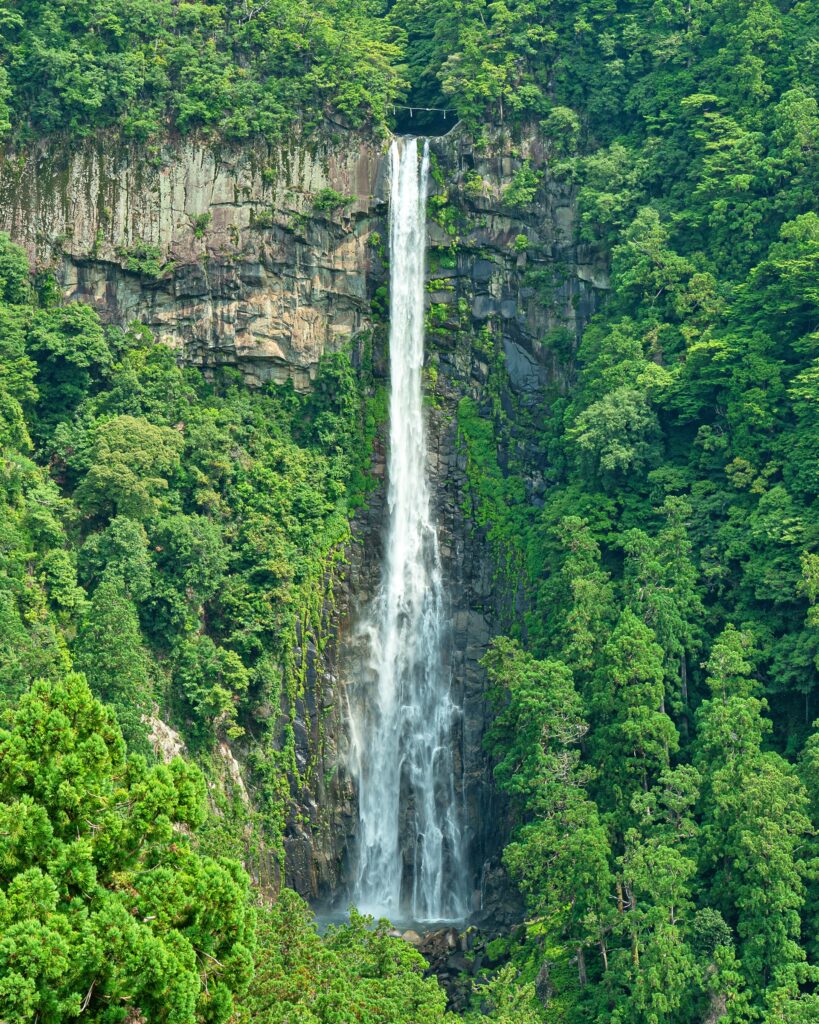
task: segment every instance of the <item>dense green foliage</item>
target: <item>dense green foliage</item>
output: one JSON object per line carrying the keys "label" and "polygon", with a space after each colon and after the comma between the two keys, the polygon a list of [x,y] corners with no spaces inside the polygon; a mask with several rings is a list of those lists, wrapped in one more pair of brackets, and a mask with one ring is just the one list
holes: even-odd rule
{"label": "dense green foliage", "polygon": [[119,127],[128,138],[145,139],[173,126],[181,131],[204,129],[239,139],[256,132],[278,137],[298,121],[308,128],[329,116],[347,118],[350,123],[383,126],[388,106],[401,82],[393,30],[382,18],[384,4],[376,0],[259,0],[226,0],[177,3],[173,0],[7,0],[0,6],[1,124],[23,133],[63,130],[81,134],[109,126]]}
{"label": "dense green foliage", "polygon": [[235,997],[246,988],[252,962],[253,932],[247,877],[236,862],[209,859],[194,852],[185,832],[204,818],[205,786],[199,770],[179,759],[149,768],[138,755],[126,760],[124,743],[111,713],[94,699],[83,676],[71,673],[58,680],[36,682],[0,734],[0,1016],[7,1021],[36,1020],[51,1024],[83,1015],[100,1022],[122,1021],[130,1003],[140,1008],[152,1021],[183,1024],[196,1019],[220,1024],[233,1014]]}
{"label": "dense green foliage", "polygon": [[443,1018],[446,997],[435,981],[422,977],[426,961],[406,943],[387,934],[387,927],[353,914],[351,922],[319,938],[309,910],[296,894],[283,889],[274,907],[252,908],[247,875],[235,860],[202,856],[191,838],[206,816],[205,781],[198,768],[180,759],[149,767],[141,755],[126,756],[123,738],[111,712],[94,698],[82,674],[68,673],[55,680],[36,681],[0,729],[0,1013],[4,1021],[50,1024],[81,1018],[106,1024],[137,1019],[164,1024],[224,1024],[228,1021],[303,1022],[355,1021],[364,1024],[430,1024]]}
{"label": "dense green foliage", "polygon": [[[135,140],[200,129],[235,139],[338,119],[381,132],[396,100],[454,109],[481,143],[503,131],[542,142],[549,175],[576,189],[580,238],[610,254],[611,290],[579,340],[560,330],[548,337],[562,380],[535,400],[510,393],[494,324],[472,340],[491,369],[487,387],[458,407],[474,523],[487,535],[515,611],[486,658],[494,715],[487,745],[517,826],[504,858],[527,903],[526,940],[512,948],[512,962],[478,990],[468,1021],[622,1024],[805,1024],[819,1019],[819,516],[819,215],[818,6],[808,1],[399,0],[224,2],[10,0],[0,6],[0,130],[22,140],[62,129],[78,135],[113,126]],[[208,852],[244,852],[230,814],[247,826],[241,806],[204,807],[200,775],[182,762],[154,765],[147,736],[152,714],[171,720],[201,763],[227,738],[248,753],[264,841],[277,845],[292,792],[315,768],[296,764],[293,730],[312,645],[320,648],[328,584],[362,492],[376,423],[371,380],[344,355],[325,359],[310,397],[281,386],[250,393],[227,371],[210,381],[182,369],[140,329],[105,330],[88,307],[53,303],[47,281],[32,285],[24,254],[4,238],[0,244],[0,688],[6,712],[0,750],[0,1018],[123,1020],[137,1002],[152,1021],[432,1022],[443,1018],[442,997],[413,951],[358,919],[319,938],[306,907],[288,892],[254,924],[242,871]],[[499,200],[505,210],[525,210],[544,188],[545,174],[523,160]],[[458,227],[439,195],[431,200],[455,256]],[[447,343],[447,319],[432,307],[430,341]],[[342,209],[348,197],[325,189],[315,210]],[[158,270],[157,253],[132,252],[133,269]],[[529,282],[548,303],[550,283],[533,272]],[[533,246],[522,234],[511,246],[522,258]],[[464,196],[483,185],[466,175]]]}
{"label": "dense green foliage", "polygon": [[[170,0],[90,0],[54,3],[41,0],[5,0],[0,12],[0,130],[22,135],[66,129],[79,134],[114,125],[136,140],[154,137],[171,126],[183,132],[201,129],[240,139],[256,133],[279,137],[297,122],[307,129],[338,117],[382,131],[392,118],[396,101],[450,110],[478,132],[488,125],[541,121],[557,153],[602,144],[633,142],[653,142],[640,159],[611,168],[624,185],[658,187],[686,156],[708,165],[711,199],[727,203],[723,227],[707,221],[708,231],[758,223],[759,217],[731,192],[748,192],[743,179],[756,177],[773,129],[780,160],[800,159],[787,134],[797,125],[803,139],[819,62],[814,44],[819,16],[810,2],[743,4],[728,0],[686,5],[643,0],[619,6],[586,0],[310,0],[203,0],[178,4]],[[693,148],[686,131],[698,120],[701,128]]]}
{"label": "dense green foliage", "polygon": [[[532,913],[529,943],[518,959],[525,980],[549,963],[552,992],[545,1019],[630,1024],[724,1020],[804,1021],[817,1019],[815,782],[814,762],[819,652],[815,606],[817,594],[819,406],[816,284],[819,253],[815,7],[808,4],[646,4],[622,8],[577,4],[491,4],[494,21],[458,19],[459,39],[496,32],[509,72],[493,101],[538,117],[552,173],[577,185],[582,237],[611,251],[612,290],[575,349],[554,335],[565,386],[535,404],[504,395],[501,362],[486,402],[462,401],[460,416],[475,510],[526,613],[486,659],[496,691],[497,715],[490,739],[498,782],[509,794],[520,827],[505,856]],[[472,103],[463,116],[481,122],[489,94],[479,83],[493,57],[454,43],[437,22],[446,67],[459,74],[471,58]],[[555,17],[538,29],[541,6]]]}
{"label": "dense green foliage", "polygon": [[[217,385],[179,369],[172,354],[140,330],[105,332],[89,307],[53,305],[30,289],[26,259],[8,240],[0,240],[0,355],[0,439],[4,448],[0,477],[2,544],[0,548],[0,676],[4,700],[13,700],[37,677],[54,678],[72,666],[85,672],[95,694],[115,710],[131,747],[146,751],[147,719],[155,708],[176,724],[190,748],[206,757],[216,739],[253,738],[254,769],[266,809],[268,843],[278,844],[291,781],[301,777],[294,759],[292,721],[307,667],[308,642],[321,645],[327,585],[348,532],[350,513],[363,494],[375,421],[346,355],[327,357],[311,396],[298,396],[289,385],[253,394],[228,375]],[[271,706],[284,712],[271,721]]]}
{"label": "dense green foliage", "polygon": [[445,1019],[446,996],[435,980],[422,977],[427,965],[422,956],[402,940],[389,936],[386,921],[373,928],[371,922],[352,911],[350,924],[331,927],[323,938],[318,937],[309,907],[295,894],[285,890],[259,930],[259,946],[248,1004],[252,1020],[265,1024],[326,1024],[349,1021],[364,1024],[434,1024]]}

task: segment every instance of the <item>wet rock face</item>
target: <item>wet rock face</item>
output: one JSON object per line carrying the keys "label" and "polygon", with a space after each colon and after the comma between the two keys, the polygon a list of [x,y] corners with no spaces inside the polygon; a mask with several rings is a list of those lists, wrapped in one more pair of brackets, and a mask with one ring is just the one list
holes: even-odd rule
{"label": "wet rock face", "polygon": [[[504,361],[508,393],[528,404],[542,400],[544,388],[563,390],[568,386],[564,369],[543,340],[558,327],[574,338],[596,306],[606,273],[595,253],[575,243],[573,198],[569,190],[546,179],[533,204],[525,209],[505,207],[501,195],[525,157],[542,167],[542,155],[531,149],[513,163],[480,155],[458,133],[433,145],[437,168],[433,192],[446,195],[455,236],[434,220],[429,223],[428,313],[432,327],[425,342],[430,402],[427,426],[428,457],[450,613],[449,655],[454,700],[463,709],[454,742],[459,796],[463,800],[474,918],[489,927],[507,927],[522,918],[522,906],[498,862],[510,829],[507,806],[492,784],[491,765],[482,745],[489,716],[485,674],[480,663],[491,639],[513,615],[508,590],[499,583],[485,535],[464,510],[471,507],[465,453],[458,437],[457,409],[464,396],[483,402],[490,368],[481,335],[488,331]],[[375,455],[375,475],[382,482],[366,508],[356,517],[338,614],[333,658],[339,706],[343,706],[345,686],[365,673],[366,642],[356,631],[379,585],[386,522],[385,495],[386,453],[383,433]],[[341,719],[329,753],[337,766],[334,781],[341,799],[327,804],[333,817],[320,831],[328,841],[315,852],[325,867],[337,864],[337,874],[329,886],[304,890],[323,901],[344,905],[349,896],[356,855],[355,793],[344,763],[349,741]],[[375,358],[387,378],[386,331],[375,330]],[[291,877],[300,886],[308,877],[294,863]],[[527,252],[516,251],[515,238],[527,236]],[[463,186],[481,178],[481,194]],[[547,279],[549,302],[544,301],[543,277]],[[372,276],[371,288],[383,283],[383,277]]]}
{"label": "wet rock face", "polygon": [[[565,387],[565,359],[548,340],[559,330],[571,339],[577,337],[608,286],[607,264],[599,250],[578,241],[576,200],[571,186],[551,178],[543,140],[533,137],[515,143],[500,136],[485,149],[477,149],[469,136],[457,130],[431,144],[438,167],[431,187],[434,195],[445,196],[457,215],[430,225],[431,275],[447,285],[447,290],[430,295],[430,301],[448,305],[452,320],[474,336],[488,330],[502,349],[509,386],[518,395],[534,397],[545,387]],[[459,369],[466,388],[479,398],[486,371],[473,352],[461,350]],[[513,185],[524,166],[541,178],[531,197],[515,197]],[[452,251],[453,236],[450,224],[456,227],[455,263],[434,258],[434,252]]]}
{"label": "wet rock face", "polygon": [[[322,354],[351,344],[354,358],[363,333],[372,331],[376,369],[387,379],[386,331],[373,310],[373,297],[388,281],[382,258],[386,232],[387,158],[383,146],[351,133],[340,138],[276,148],[261,142],[232,147],[170,141],[153,155],[103,138],[74,150],[44,146],[0,161],[0,227],[25,246],[40,267],[53,269],[66,297],[91,302],[110,323],[141,321],[178,352],[181,362],[208,370],[220,365],[238,366],[250,384],[287,379],[307,389]],[[434,168],[429,236],[427,365],[431,398],[428,425],[429,464],[451,615],[449,650],[454,696],[463,711],[455,742],[469,848],[470,880],[478,919],[504,926],[519,918],[520,909],[497,862],[508,835],[507,809],[495,790],[483,742],[488,716],[485,674],[479,664],[492,637],[516,611],[498,581],[484,533],[471,519],[465,454],[458,438],[457,407],[464,396],[483,402],[490,371],[487,338],[502,362],[506,390],[513,399],[536,406],[544,389],[567,389],[566,360],[553,343],[556,330],[573,342],[608,283],[600,255],[576,241],[576,210],[571,189],[550,178],[545,151],[538,140],[497,141],[482,152],[459,129],[433,142]],[[309,648],[307,685],[294,724],[299,765],[317,765],[307,790],[298,792],[285,839],[286,881],[317,903],[346,905],[355,860],[356,796],[347,767],[346,687],[359,671],[365,643],[356,629],[379,584],[385,522],[386,440],[381,432],[372,467],[379,485],[353,523],[353,541],[327,617],[328,642],[320,656]],[[507,190],[526,160],[543,178],[530,203],[515,206]],[[267,861],[247,865],[262,884],[277,884],[277,868]]]}

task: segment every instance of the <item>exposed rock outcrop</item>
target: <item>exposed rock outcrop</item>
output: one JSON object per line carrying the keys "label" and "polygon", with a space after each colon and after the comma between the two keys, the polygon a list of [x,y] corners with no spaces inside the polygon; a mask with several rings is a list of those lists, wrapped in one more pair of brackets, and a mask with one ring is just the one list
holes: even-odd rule
{"label": "exposed rock outcrop", "polygon": [[186,752],[185,744],[181,736],[159,717],[157,708],[154,713],[145,720],[148,728],[148,734],[147,738],[157,758],[163,763],[167,764],[176,757],[184,756]]}
{"label": "exposed rock outcrop", "polygon": [[5,154],[0,169],[0,227],[25,246],[38,268],[53,268],[65,296],[91,302],[109,322],[143,321],[186,362],[207,368],[225,364],[240,366],[249,382],[292,378],[299,387],[308,386],[322,352],[337,350],[370,322],[367,283],[371,215],[382,208],[384,166],[379,145],[352,136],[336,147],[329,143],[271,148],[261,141],[239,147],[172,140],[152,153],[105,136],[83,146],[40,143],[28,151]]}

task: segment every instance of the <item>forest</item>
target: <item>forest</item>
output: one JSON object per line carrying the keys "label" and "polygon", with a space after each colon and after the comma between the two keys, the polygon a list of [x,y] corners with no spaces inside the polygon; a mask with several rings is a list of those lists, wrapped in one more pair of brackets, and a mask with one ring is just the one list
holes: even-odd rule
{"label": "forest", "polygon": [[[470,1007],[456,1015],[419,952],[358,912],[320,934],[308,905],[291,889],[262,900],[242,864],[250,843],[280,851],[292,780],[312,771],[296,761],[291,723],[272,723],[250,766],[259,814],[208,788],[215,747],[261,727],[277,700],[295,697],[305,674],[303,635],[323,622],[327,581],[351,536],[351,521],[376,487],[372,455],[387,414],[387,389],[371,355],[326,354],[309,393],[273,382],[252,390],[230,366],[204,377],[138,324],[106,324],[88,304],[63,302],[58,283],[5,234],[0,246],[0,1022],[144,1024],[417,1024],[458,1019],[506,1024],[807,1024],[819,1018],[819,5],[807,0],[5,0],[0,1],[0,130],[6,148],[110,132],[152,150],[167,136],[237,141],[334,131],[387,140],[404,105],[452,111],[479,147],[534,136],[547,154],[548,173],[576,195],[580,239],[607,252],[612,288],[579,338],[562,328],[541,340],[569,382],[524,401],[510,393],[497,344],[483,394],[461,399],[457,415],[475,518],[512,601],[484,660],[492,712],[486,748],[514,825],[502,860],[526,907],[522,926],[494,940],[495,966],[476,975]],[[175,724],[191,756],[162,762],[149,740],[157,715]],[[524,212],[545,182],[525,161],[503,201]]]}

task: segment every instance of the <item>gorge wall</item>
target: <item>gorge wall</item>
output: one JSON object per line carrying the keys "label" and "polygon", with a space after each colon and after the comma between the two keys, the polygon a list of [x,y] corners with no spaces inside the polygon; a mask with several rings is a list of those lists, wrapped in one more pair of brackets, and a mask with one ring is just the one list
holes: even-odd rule
{"label": "gorge wall", "polygon": [[[26,248],[40,270],[53,272],[64,297],[92,303],[109,323],[143,322],[187,364],[209,371],[222,364],[238,368],[250,385],[290,379],[298,389],[308,389],[322,354],[349,346],[355,363],[368,344],[378,376],[386,380],[386,205],[388,192],[386,146],[356,135],[343,133],[280,148],[258,141],[240,147],[176,140],[148,152],[101,136],[81,147],[40,144],[27,152],[5,153],[0,166],[0,227]],[[460,753],[476,904],[498,901],[495,863],[503,838],[503,809],[498,805],[481,741],[486,721],[485,679],[479,663],[490,638],[515,611],[514,600],[499,581],[484,531],[471,519],[466,456],[459,438],[457,409],[464,396],[488,404],[490,376],[502,373],[501,394],[533,406],[544,391],[567,387],[566,373],[547,340],[559,329],[574,337],[608,283],[600,254],[577,242],[575,201],[570,187],[551,178],[541,141],[498,139],[481,151],[459,128],[435,141],[429,235],[427,375],[431,480],[441,533],[441,549],[451,606],[450,654],[457,702],[463,707]],[[355,839],[355,794],[346,769],[345,685],[356,659],[356,621],[378,585],[383,541],[385,454],[381,432],[372,469],[380,484],[353,524],[353,541],[327,624],[334,641],[312,655],[308,683],[294,722],[299,763],[317,765],[309,791],[297,791],[285,841],[287,881],[316,901],[344,900]],[[507,190],[524,168],[544,174],[525,203],[514,204]],[[264,882],[270,873],[259,864],[249,865]],[[235,750],[240,770],[247,751]]]}

